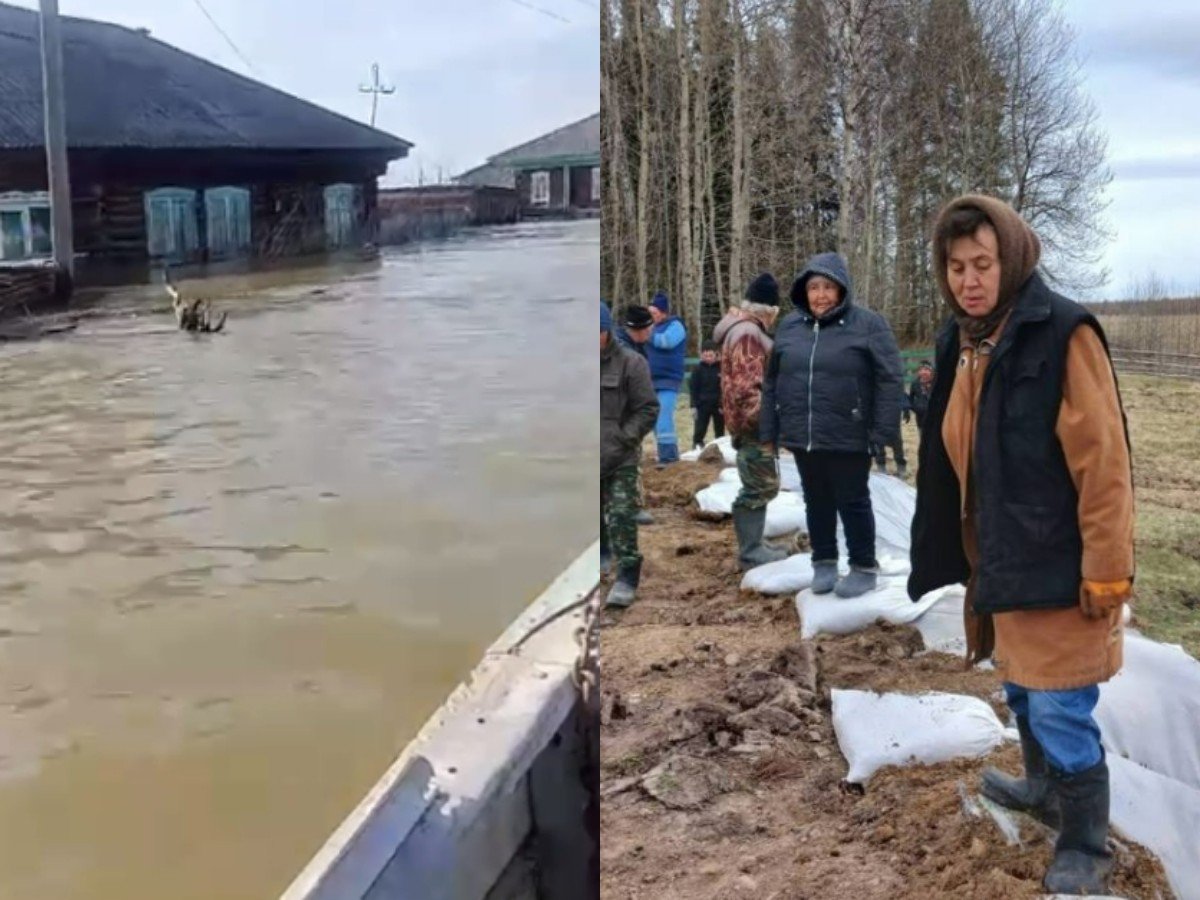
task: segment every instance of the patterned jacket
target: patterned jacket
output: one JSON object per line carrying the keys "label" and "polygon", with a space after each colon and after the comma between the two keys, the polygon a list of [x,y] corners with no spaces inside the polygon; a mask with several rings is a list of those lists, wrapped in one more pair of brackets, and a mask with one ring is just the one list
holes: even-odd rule
{"label": "patterned jacket", "polygon": [[761,386],[774,343],[764,327],[754,316],[730,314],[723,318],[714,331],[714,338],[722,344],[721,375],[722,407],[726,425],[731,436],[758,438],[762,396]]}

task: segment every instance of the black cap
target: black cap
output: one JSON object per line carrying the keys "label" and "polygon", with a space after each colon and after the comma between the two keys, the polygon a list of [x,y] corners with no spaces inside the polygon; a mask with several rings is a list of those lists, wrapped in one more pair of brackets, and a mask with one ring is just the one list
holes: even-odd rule
{"label": "black cap", "polygon": [[749,284],[744,297],[751,302],[765,305],[778,306],[780,302],[779,288],[776,279],[769,273],[762,273]]}
{"label": "black cap", "polygon": [[623,324],[627,328],[634,330],[639,330],[653,325],[653,319],[648,309],[644,306],[636,305],[631,305],[626,310]]}

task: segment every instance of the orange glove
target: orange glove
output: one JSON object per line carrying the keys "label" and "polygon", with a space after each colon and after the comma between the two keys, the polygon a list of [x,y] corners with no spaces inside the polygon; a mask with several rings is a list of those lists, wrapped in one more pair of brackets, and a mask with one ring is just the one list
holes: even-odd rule
{"label": "orange glove", "polygon": [[1132,594],[1132,580],[1127,579],[1116,582],[1100,582],[1084,580],[1081,587],[1080,598],[1081,611],[1086,618],[1093,619],[1103,618],[1129,600]]}

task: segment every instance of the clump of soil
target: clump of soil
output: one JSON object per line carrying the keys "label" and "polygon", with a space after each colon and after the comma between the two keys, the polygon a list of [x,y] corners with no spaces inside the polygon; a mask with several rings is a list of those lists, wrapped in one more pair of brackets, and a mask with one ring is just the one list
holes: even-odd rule
{"label": "clump of soil", "polygon": [[[716,468],[683,463],[664,470],[645,469],[645,486],[657,524],[641,529],[640,541],[646,560],[638,601],[626,612],[606,614],[602,636],[602,897],[617,900],[725,900],[738,897],[794,900],[852,895],[857,900],[942,897],[1004,899],[1042,896],[1041,879],[1052,852],[1052,835],[1043,825],[1021,816],[1021,844],[1011,846],[992,819],[967,809],[982,767],[990,764],[1019,771],[1019,749],[1008,744],[984,759],[883,770],[863,789],[843,784],[846,767],[833,734],[829,705],[830,687],[909,691],[940,690],[979,696],[1004,713],[995,673],[965,669],[961,658],[924,652],[919,633],[911,627],[878,625],[852,636],[800,641],[793,600],[741,592],[731,525],[697,520],[690,513],[692,492],[712,482]],[[1118,838],[1112,893],[1134,900],[1172,897],[1161,867],[1143,848]]]}

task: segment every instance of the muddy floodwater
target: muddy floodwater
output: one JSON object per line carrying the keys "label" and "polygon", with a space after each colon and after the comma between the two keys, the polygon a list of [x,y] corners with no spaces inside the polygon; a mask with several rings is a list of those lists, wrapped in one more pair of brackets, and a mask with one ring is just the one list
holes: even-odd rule
{"label": "muddy floodwater", "polygon": [[277,896],[503,627],[595,537],[598,456],[596,310],[599,275],[599,224],[586,222],[494,230],[385,255],[380,263],[184,284],[184,292],[202,290],[230,313],[225,335],[198,338],[177,332],[159,289],[140,289],[108,298],[68,337],[0,346],[0,898],[28,900],[261,900]]}

